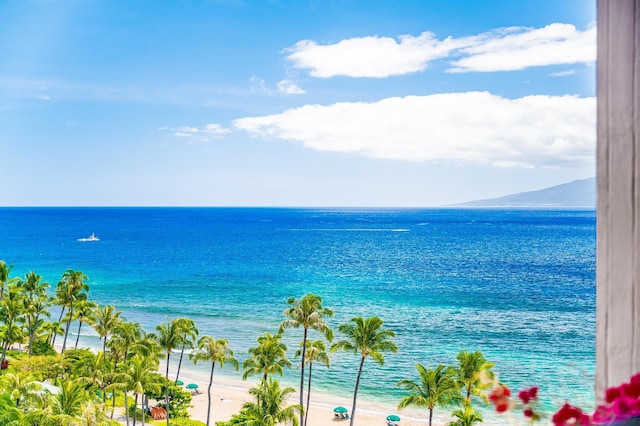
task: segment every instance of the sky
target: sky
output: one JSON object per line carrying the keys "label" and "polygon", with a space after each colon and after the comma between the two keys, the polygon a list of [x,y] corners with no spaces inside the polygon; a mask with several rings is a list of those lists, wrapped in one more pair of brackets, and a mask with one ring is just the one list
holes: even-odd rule
{"label": "sky", "polygon": [[300,207],[432,207],[544,188],[595,175],[596,105],[595,96],[596,0],[0,0],[0,206],[249,206]]}

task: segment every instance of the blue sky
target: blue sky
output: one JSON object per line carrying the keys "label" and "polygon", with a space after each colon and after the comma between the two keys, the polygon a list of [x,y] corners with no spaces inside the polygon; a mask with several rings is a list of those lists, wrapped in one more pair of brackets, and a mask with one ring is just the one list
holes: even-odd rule
{"label": "blue sky", "polygon": [[2,189],[1,206],[438,206],[541,188],[595,175],[595,0],[416,0],[390,1],[326,0],[215,0],[187,1],[0,0],[0,136]]}

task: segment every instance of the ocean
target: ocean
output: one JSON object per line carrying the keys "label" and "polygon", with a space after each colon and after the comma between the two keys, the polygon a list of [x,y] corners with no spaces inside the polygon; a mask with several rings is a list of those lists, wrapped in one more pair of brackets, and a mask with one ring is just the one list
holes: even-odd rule
{"label": "ocean", "polygon": [[[539,385],[542,407],[549,412],[567,400],[588,410],[594,409],[595,345],[595,210],[461,209],[115,208],[0,208],[0,259],[14,265],[12,277],[35,271],[55,287],[65,269],[75,269],[89,275],[90,299],[104,305],[114,304],[128,321],[139,322],[148,332],[167,318],[186,316],[194,320],[201,333],[228,339],[240,362],[247,357],[247,351],[264,332],[276,333],[288,298],[316,292],[336,315],[328,321],[333,328],[356,316],[378,316],[397,334],[398,354],[386,354],[383,367],[367,360],[358,398],[396,406],[404,392],[395,385],[402,378],[416,379],[415,363],[428,367],[454,363],[459,350],[482,351],[501,381],[514,389]],[[314,366],[314,391],[351,396],[360,358],[352,354],[333,353],[331,369]],[[303,331],[294,329],[284,331],[290,358],[298,347]],[[96,335],[88,326],[81,337],[81,345],[99,347]],[[298,388],[298,371],[286,371],[283,381]],[[226,368],[216,373],[240,380],[241,373]],[[101,239],[97,242],[78,242],[93,232]],[[310,332],[311,340],[321,336]]]}

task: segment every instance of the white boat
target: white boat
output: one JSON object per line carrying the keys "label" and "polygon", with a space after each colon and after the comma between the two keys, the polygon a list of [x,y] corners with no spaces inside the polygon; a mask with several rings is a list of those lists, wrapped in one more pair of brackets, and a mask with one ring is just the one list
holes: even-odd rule
{"label": "white boat", "polygon": [[80,238],[76,241],[85,242],[99,241],[101,240],[97,237],[96,237],[95,233],[93,233],[88,237],[84,238]]}

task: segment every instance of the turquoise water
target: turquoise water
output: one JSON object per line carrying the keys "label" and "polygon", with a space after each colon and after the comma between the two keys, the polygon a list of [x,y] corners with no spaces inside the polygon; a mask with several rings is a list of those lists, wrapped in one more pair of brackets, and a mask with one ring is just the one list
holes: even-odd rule
{"label": "turquoise water", "polygon": [[[553,409],[567,399],[587,409],[593,407],[595,358],[595,211],[435,209],[255,209],[171,208],[0,208],[0,258],[14,265],[13,276],[34,270],[55,286],[65,269],[81,270],[89,276],[90,297],[101,304],[115,304],[129,321],[140,322],[149,332],[167,317],[187,316],[195,320],[202,334],[228,338],[240,361],[261,333],[276,331],[288,298],[312,292],[322,295],[326,307],[334,309],[333,328],[355,316],[379,316],[396,334],[400,353],[387,355],[384,367],[367,362],[359,396],[396,405],[403,393],[394,384],[403,378],[414,378],[415,362],[428,366],[453,362],[460,349],[481,350],[494,364],[500,379],[514,388],[539,385],[546,409]],[[331,369],[314,368],[315,389],[348,396],[354,387],[358,359],[351,354],[334,354]],[[301,336],[301,330],[287,330],[285,337],[292,357]],[[88,329],[82,344],[97,345],[97,340]],[[284,380],[297,387],[296,371],[286,373]],[[77,242],[93,232],[102,239],[98,242]],[[222,371],[227,376],[240,379],[241,372]]]}

